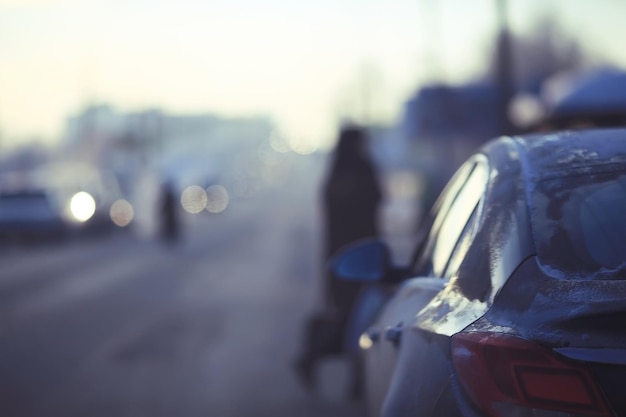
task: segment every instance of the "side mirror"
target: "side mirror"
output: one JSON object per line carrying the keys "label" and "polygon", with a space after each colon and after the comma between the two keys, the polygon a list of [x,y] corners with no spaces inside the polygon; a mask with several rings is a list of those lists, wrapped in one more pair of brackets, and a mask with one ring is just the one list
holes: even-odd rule
{"label": "side mirror", "polygon": [[391,269],[390,260],[391,256],[388,246],[383,242],[374,238],[373,240],[362,241],[349,246],[342,250],[330,260],[330,267],[335,277],[343,280],[350,281],[371,282],[382,281]]}

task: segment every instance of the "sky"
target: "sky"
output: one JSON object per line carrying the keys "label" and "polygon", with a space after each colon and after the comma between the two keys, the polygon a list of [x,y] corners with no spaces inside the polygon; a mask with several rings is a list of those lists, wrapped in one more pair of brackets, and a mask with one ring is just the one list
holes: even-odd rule
{"label": "sky", "polygon": [[[51,143],[61,138],[66,117],[92,102],[106,102],[123,111],[155,107],[174,113],[213,113],[228,116],[267,115],[276,121],[284,133],[324,141],[331,137],[340,119],[368,116],[371,120],[391,122],[400,116],[403,104],[419,85],[434,81],[462,83],[480,75],[496,29],[495,0],[320,0],[314,1],[258,0],[0,0],[0,147],[10,147],[37,138]],[[610,61],[626,67],[626,51],[620,47],[621,19],[626,9],[618,0],[509,0],[509,17],[514,30],[531,31],[533,19],[541,12],[553,13],[559,21]]]}

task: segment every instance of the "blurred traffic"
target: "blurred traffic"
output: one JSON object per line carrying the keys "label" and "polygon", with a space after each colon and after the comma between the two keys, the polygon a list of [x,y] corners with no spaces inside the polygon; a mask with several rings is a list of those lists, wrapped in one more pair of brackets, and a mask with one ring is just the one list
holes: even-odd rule
{"label": "blurred traffic", "polygon": [[[350,240],[376,235],[401,263],[409,263],[435,200],[456,169],[487,140],[500,136],[626,125],[626,54],[618,43],[625,33],[621,18],[626,8],[620,1],[414,0],[295,3],[277,0],[229,2],[169,1],[9,0],[0,4],[0,183],[0,407],[15,415],[302,415],[362,415],[362,387],[349,386],[359,368],[347,363],[355,358],[340,349],[326,361],[294,369],[310,317],[328,318],[331,281],[326,262]],[[324,187],[342,131],[353,127],[363,132],[362,153],[367,155],[379,194],[371,208],[374,226],[328,248],[328,237],[342,227],[325,228]],[[334,193],[345,213],[340,225],[356,221],[359,204],[351,186]]]}

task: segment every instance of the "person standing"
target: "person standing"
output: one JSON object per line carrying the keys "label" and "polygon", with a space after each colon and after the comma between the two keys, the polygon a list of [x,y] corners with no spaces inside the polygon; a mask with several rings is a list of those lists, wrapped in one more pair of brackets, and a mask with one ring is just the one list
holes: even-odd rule
{"label": "person standing", "polygon": [[[359,240],[378,236],[378,211],[382,196],[375,167],[367,152],[365,131],[359,127],[348,127],[341,131],[338,144],[323,189],[323,204],[325,227],[325,262],[329,261],[342,247]],[[325,276],[325,284],[326,300],[332,308],[342,311],[350,307],[358,289],[348,283],[333,278],[329,271]]]}
{"label": "person standing", "polygon": [[180,228],[177,210],[177,202],[173,185],[167,182],[163,184],[161,191],[162,194],[161,199],[161,208],[160,212],[161,220],[161,235],[164,241],[169,244],[174,244],[178,240],[180,232]]}
{"label": "person standing", "polygon": [[[382,197],[375,166],[367,152],[366,143],[367,138],[364,130],[356,125],[341,129],[337,146],[332,157],[330,168],[323,184],[322,196],[324,224],[324,261],[325,265],[339,250],[349,244],[359,240],[379,236],[378,211]],[[324,312],[310,319],[305,330],[305,337],[303,350],[296,363],[296,368],[301,379],[309,388],[313,386],[315,369],[319,360],[325,357],[343,355],[345,351],[343,344],[345,328],[362,285],[354,282],[346,282],[335,278],[332,273],[324,268]],[[357,381],[353,381],[352,396],[358,396]]]}

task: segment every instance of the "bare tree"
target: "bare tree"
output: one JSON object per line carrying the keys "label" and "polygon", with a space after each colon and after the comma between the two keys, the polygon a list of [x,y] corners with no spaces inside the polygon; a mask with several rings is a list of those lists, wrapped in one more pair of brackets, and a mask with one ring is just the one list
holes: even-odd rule
{"label": "bare tree", "polygon": [[[512,50],[512,65],[514,77],[517,85],[537,85],[550,76],[562,71],[577,69],[591,63],[593,59],[590,53],[586,51],[574,35],[567,33],[558,23],[553,16],[544,15],[537,22],[529,33],[524,35],[512,34],[511,38]],[[495,47],[488,69],[489,77],[495,77],[497,73],[498,51]]]}

